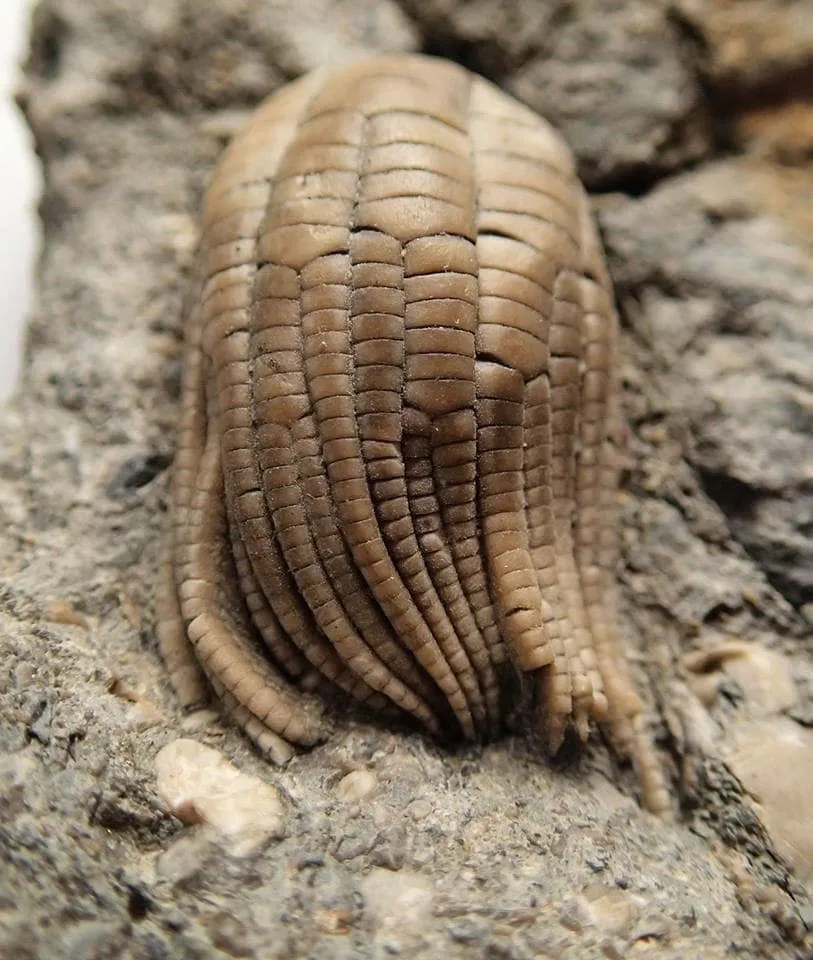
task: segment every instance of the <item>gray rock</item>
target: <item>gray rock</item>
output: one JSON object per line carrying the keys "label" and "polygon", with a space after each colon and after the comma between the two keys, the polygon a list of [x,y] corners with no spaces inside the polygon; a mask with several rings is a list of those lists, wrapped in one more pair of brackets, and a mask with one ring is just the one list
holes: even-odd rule
{"label": "gray rock", "polygon": [[[810,594],[809,465],[811,263],[796,203],[782,209],[737,166],[707,166],[647,188],[683,164],[714,154],[704,117],[714,119],[681,31],[660,3],[429,2],[421,4],[343,0],[298,4],[220,0],[41,0],[22,99],[46,171],[39,303],[29,323],[24,386],[0,415],[0,934],[0,955],[43,960],[84,956],[146,958],[445,956],[603,958],[650,950],[660,957],[802,957],[809,905],[736,779],[719,756],[699,754],[697,728],[718,731],[721,752],[735,704],[714,705],[707,726],[695,724],[681,677],[681,655],[721,634],[766,640],[802,662],[810,626],[793,605]],[[632,773],[615,767],[597,738],[572,768],[552,769],[531,742],[515,739],[451,752],[421,737],[341,719],[331,740],[279,770],[266,765],[234,730],[210,715],[187,724],[168,686],[155,646],[152,593],[165,519],[166,463],[172,452],[178,390],[180,319],[203,187],[235,120],[268,91],[306,68],[372,50],[412,50],[420,41],[498,70],[498,78],[563,126],[593,184],[634,185],[641,197],[605,196],[598,202],[625,322],[625,382],[632,432],[624,490],[623,618],[636,676],[686,804],[681,821],[663,824],[638,809]],[[273,784],[287,809],[285,837],[240,857],[200,826],[185,827],[161,805],[153,765],[159,750],[182,735],[207,743],[242,772]],[[636,923],[595,922],[598,884],[622,889]],[[376,789],[342,803],[334,788],[349,771],[363,769],[376,779]],[[769,164],[759,182],[777,185],[781,174]],[[808,716],[803,686],[793,716]]]}

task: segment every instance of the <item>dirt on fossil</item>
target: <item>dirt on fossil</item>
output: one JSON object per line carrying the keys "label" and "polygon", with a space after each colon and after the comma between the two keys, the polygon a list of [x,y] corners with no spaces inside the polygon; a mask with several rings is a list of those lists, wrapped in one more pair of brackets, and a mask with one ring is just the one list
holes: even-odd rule
{"label": "dirt on fossil", "polygon": [[[298,5],[279,0],[42,0],[36,10],[22,100],[46,174],[38,303],[29,323],[25,372],[17,395],[0,413],[0,958],[302,958],[307,957],[800,958],[813,956],[813,854],[809,840],[813,706],[813,482],[810,453],[813,424],[813,250],[810,244],[811,21],[806,3],[522,0],[313,0]],[[630,435],[623,487],[622,618],[637,680],[681,809],[669,824],[641,811],[632,772],[617,767],[598,735],[572,764],[552,768],[527,740],[448,750],[413,732],[389,730],[358,715],[338,717],[328,742],[273,769],[215,711],[181,712],[156,653],[152,597],[162,534],[179,386],[180,315],[196,240],[199,199],[221,150],[250,108],[266,93],[307,69],[372,52],[418,50],[444,55],[482,72],[553,120],[569,139],[593,198],[613,273],[624,329],[623,380]],[[794,22],[771,44],[764,23]]]}

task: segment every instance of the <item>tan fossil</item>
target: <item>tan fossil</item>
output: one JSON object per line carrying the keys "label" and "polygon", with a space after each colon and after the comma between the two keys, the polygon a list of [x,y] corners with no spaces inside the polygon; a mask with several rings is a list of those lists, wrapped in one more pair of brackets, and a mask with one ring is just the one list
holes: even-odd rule
{"label": "tan fossil", "polygon": [[400,55],[310,74],[265,100],[223,156],[205,200],[195,303],[187,319],[181,422],[172,486],[171,534],[158,600],[159,640],[173,683],[185,704],[204,700],[207,680],[227,709],[267,756],[282,762],[295,744],[313,744],[323,736],[322,703],[339,690],[376,710],[409,714],[433,733],[487,739],[503,729],[511,691],[518,690],[552,754],[570,728],[585,738],[591,718],[606,726],[619,750],[634,758],[648,807],[665,810],[669,797],[625,665],[615,614],[616,486],[612,438],[619,414],[614,362],[618,327],[600,244],[568,149],[545,120],[452,62]]}

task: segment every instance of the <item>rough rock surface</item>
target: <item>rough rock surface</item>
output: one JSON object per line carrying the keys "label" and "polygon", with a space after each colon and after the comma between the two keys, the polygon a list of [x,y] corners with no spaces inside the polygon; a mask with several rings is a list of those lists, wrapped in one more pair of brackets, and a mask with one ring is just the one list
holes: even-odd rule
{"label": "rough rock surface", "polygon": [[[813,429],[812,48],[808,5],[779,0],[43,0],[36,13],[23,101],[46,172],[39,306],[30,320],[26,369],[18,397],[0,412],[0,957],[51,958],[806,958],[812,955],[813,908],[786,858],[796,851],[799,826],[813,817],[798,779],[810,765],[742,752],[742,734],[813,726]],[[423,49],[474,65],[558,122],[594,189],[625,325],[629,468],[624,483],[623,620],[681,812],[664,824],[639,810],[630,772],[615,769],[598,739],[575,764],[554,770],[523,740],[449,752],[417,735],[337,717],[335,735],[282,770],[265,765],[213,711],[183,715],[169,690],[156,653],[151,598],[165,510],[179,370],[180,315],[202,188],[238,118],[261,96],[303,69],[377,50]],[[179,738],[203,743],[283,799],[278,828],[247,849],[230,831],[180,820],[159,797],[156,755]],[[783,663],[781,696],[765,698],[765,677],[725,671],[733,648],[772,651],[754,662]],[[787,780],[797,785],[751,798],[743,785]],[[797,24],[771,41],[764,24]]]}

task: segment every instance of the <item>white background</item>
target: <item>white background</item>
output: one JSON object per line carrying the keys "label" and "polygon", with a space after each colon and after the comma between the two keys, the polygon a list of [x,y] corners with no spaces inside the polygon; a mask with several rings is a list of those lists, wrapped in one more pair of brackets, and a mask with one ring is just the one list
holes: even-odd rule
{"label": "white background", "polygon": [[0,0],[0,402],[7,398],[14,387],[19,367],[22,322],[31,303],[34,263],[38,250],[37,220],[35,210],[39,189],[39,171],[28,130],[12,99],[18,75],[18,66],[26,54],[28,26],[31,0]]}

